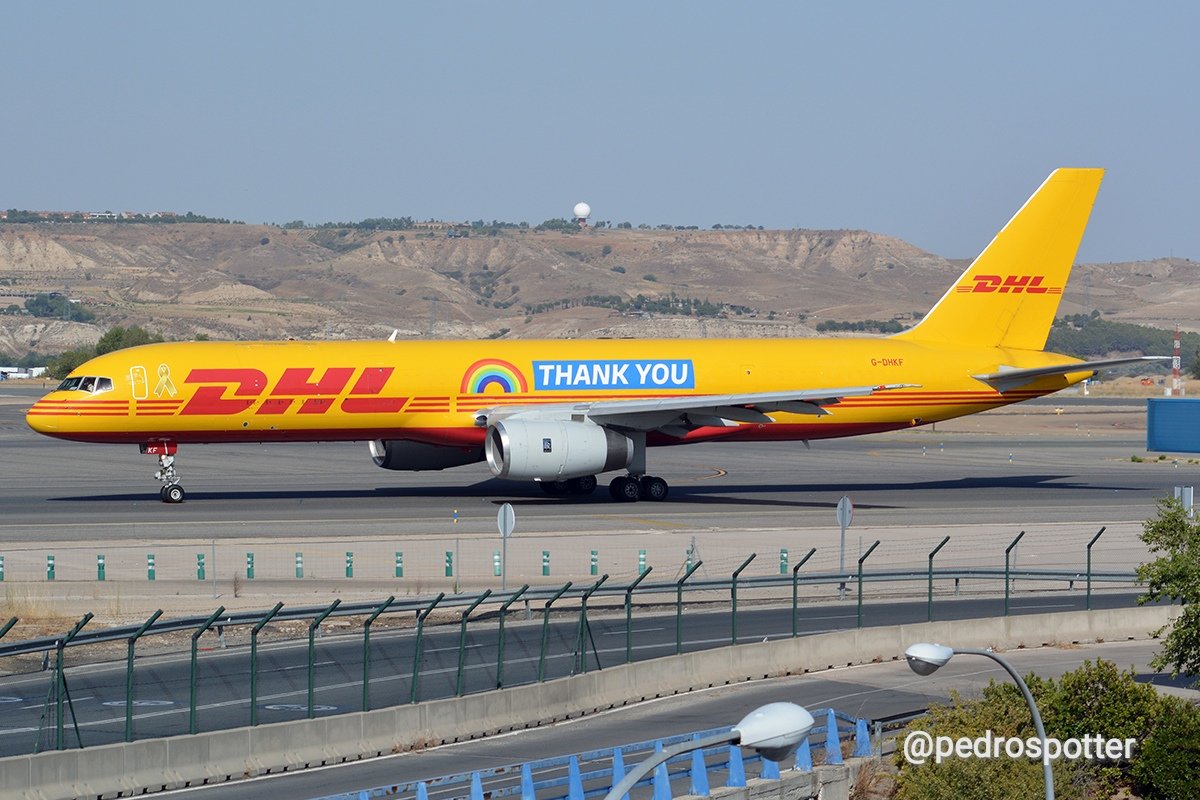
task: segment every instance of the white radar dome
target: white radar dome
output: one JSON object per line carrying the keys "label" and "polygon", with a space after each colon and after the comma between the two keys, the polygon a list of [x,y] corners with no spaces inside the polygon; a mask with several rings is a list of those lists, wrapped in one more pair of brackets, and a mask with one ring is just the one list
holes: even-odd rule
{"label": "white radar dome", "polygon": [[591,209],[589,205],[583,201],[574,206],[574,217],[578,219],[585,219],[591,216]]}

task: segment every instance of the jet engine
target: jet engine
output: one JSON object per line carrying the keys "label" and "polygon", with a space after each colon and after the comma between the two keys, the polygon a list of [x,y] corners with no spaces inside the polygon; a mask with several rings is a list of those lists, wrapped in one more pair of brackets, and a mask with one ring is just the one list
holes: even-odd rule
{"label": "jet engine", "polygon": [[407,440],[373,440],[369,444],[372,459],[377,466],[385,469],[403,471],[414,471],[437,470],[465,465],[483,460],[482,448],[440,445]]}
{"label": "jet engine", "polygon": [[518,480],[527,479],[557,481],[592,475],[629,466],[634,450],[633,443],[628,437],[593,423],[563,420],[531,420],[509,419],[495,422],[488,429],[484,447],[489,468],[498,477]]}

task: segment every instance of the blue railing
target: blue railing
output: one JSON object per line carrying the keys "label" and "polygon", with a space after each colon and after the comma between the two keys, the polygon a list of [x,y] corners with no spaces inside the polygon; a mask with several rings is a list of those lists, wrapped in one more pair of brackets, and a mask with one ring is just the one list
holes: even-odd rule
{"label": "blue railing", "polygon": [[[584,800],[605,795],[626,773],[625,763],[637,763],[657,750],[690,740],[729,731],[725,727],[541,760],[321,797],[315,800],[370,800],[376,798],[414,798],[418,800],[484,800],[485,792],[488,799],[518,797],[522,800]],[[713,784],[733,787],[746,786],[746,765],[759,764],[759,778],[779,778],[781,765],[757,755],[745,756],[737,746],[719,746],[676,756],[636,785],[653,787],[654,800],[671,800],[673,783],[687,782],[683,793],[707,797]],[[810,773],[815,750],[826,764],[842,764],[842,741],[853,741],[855,758],[871,755],[867,722],[831,709],[815,709],[814,717],[825,721],[814,727],[798,749],[792,769]]]}

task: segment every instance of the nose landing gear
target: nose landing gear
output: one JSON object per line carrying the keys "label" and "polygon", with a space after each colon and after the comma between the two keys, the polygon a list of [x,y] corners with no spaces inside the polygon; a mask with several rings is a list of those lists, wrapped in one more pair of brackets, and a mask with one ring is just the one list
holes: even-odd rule
{"label": "nose landing gear", "polygon": [[160,489],[160,498],[165,503],[175,504],[182,503],[185,498],[185,491],[179,483],[179,476],[175,464],[175,455],[177,451],[177,444],[173,442],[152,442],[139,446],[143,454],[154,455],[158,456],[159,466],[154,478],[164,484]]}

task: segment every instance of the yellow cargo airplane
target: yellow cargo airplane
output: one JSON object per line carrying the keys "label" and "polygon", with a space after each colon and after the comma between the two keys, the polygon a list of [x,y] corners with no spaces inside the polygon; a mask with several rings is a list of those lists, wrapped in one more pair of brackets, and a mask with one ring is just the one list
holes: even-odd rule
{"label": "yellow cargo airplane", "polygon": [[389,470],[436,470],[486,460],[494,476],[538,482],[548,494],[589,494],[600,473],[623,470],[608,486],[614,500],[665,499],[667,481],[647,474],[646,447],[712,441],[815,440],[903,429],[970,414],[1058,391],[1093,375],[1098,368],[1138,361],[1130,358],[1087,362],[1043,350],[1103,174],[1101,169],[1058,169],[1035,193],[927,315],[913,328],[886,338],[727,340],[200,342],[151,344],[106,354],[86,362],[28,411],[27,423],[39,433],[73,441],[138,444],[144,453],[158,456],[162,500],[176,504],[185,498],[174,460],[179,444],[368,440],[374,463]]}

